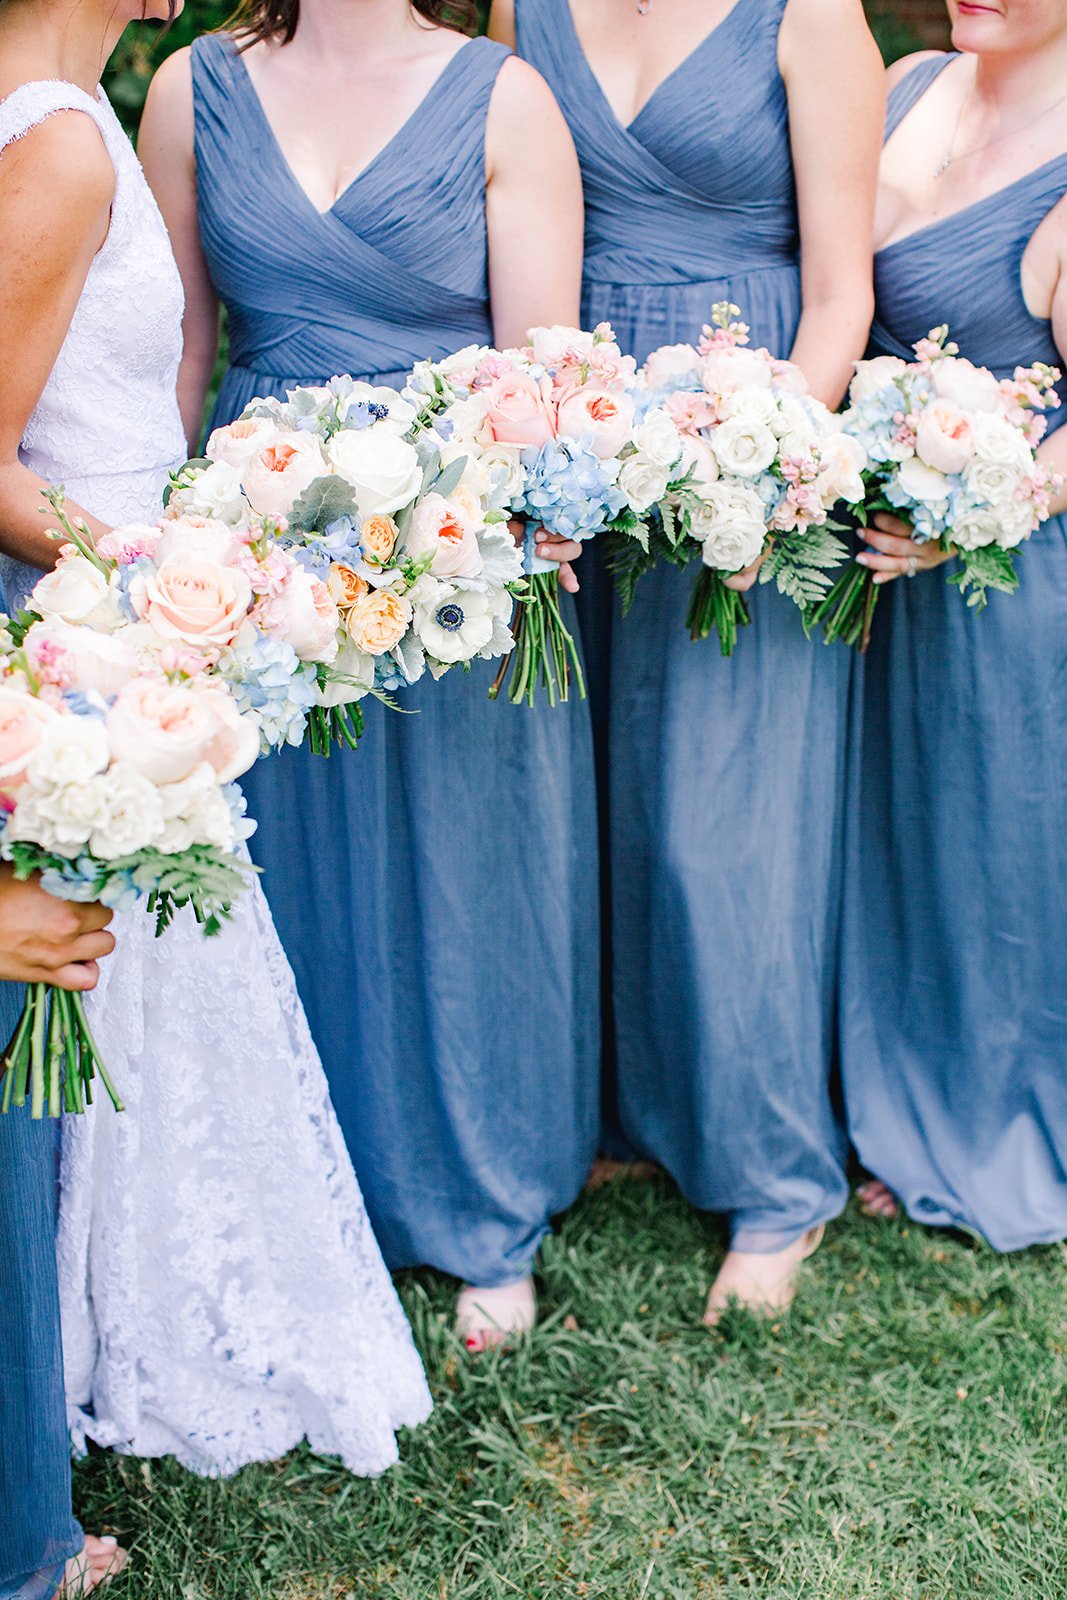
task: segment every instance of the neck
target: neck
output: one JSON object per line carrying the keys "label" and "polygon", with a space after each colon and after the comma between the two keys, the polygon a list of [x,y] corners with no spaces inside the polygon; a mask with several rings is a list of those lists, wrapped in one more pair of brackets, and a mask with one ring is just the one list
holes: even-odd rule
{"label": "neck", "polygon": [[0,55],[5,83],[54,78],[73,83],[91,95],[96,93],[105,64],[116,46],[127,23],[111,0],[99,5],[92,0],[66,0],[58,5],[52,0],[42,4],[34,0],[19,0],[0,6]]}
{"label": "neck", "polygon": [[979,55],[976,60],[974,87],[975,99],[983,103],[995,114],[1013,114],[1021,109],[1032,108],[1035,113],[1052,104],[1067,90],[1067,35],[1063,35],[1035,50],[1013,53]]}
{"label": "neck", "polygon": [[413,11],[407,0],[309,0],[302,0],[298,29],[290,47],[326,65],[346,62],[354,52],[363,60],[388,59],[403,51],[413,35],[428,24]]}

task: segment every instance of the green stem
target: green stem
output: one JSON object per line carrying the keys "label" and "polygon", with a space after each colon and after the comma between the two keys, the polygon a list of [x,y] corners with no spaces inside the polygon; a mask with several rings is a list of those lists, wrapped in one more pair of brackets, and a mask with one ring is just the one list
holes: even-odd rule
{"label": "green stem", "polygon": [[109,1095],[116,1111],[123,1111],[124,1104],[107,1071],[91,1031],[81,994],[73,991],[69,997],[77,1028],[82,1038],[83,1048],[87,1050],[91,1063]]}
{"label": "green stem", "polygon": [[35,1120],[43,1117],[45,1090],[45,1035],[48,1008],[46,985],[36,984],[34,988],[34,1016],[31,1034],[29,1068],[31,1083],[31,1115]]}

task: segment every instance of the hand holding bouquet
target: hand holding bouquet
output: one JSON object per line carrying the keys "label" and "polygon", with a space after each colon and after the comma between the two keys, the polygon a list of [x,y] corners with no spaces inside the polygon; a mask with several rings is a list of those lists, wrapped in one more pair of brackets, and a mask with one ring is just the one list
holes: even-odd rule
{"label": "hand holding bouquet", "polygon": [[526,519],[526,569],[530,581],[515,622],[515,651],[494,686],[494,696],[510,667],[509,700],[534,705],[539,683],[552,703],[568,699],[572,675],[583,698],[585,691],[579,653],[559,607],[559,565],[535,555],[535,529],[579,543],[617,527],[630,506],[622,478],[623,458],[631,446],[636,364],[622,355],[606,323],[590,333],[567,327],[533,328],[526,347],[507,350],[471,349],[445,362],[417,367],[411,377],[414,391],[433,396],[439,427],[449,434],[453,447],[479,463],[491,502],[511,516]]}
{"label": "hand holding bouquet", "polygon": [[211,434],[205,459],[191,461],[173,478],[166,519],[206,518],[225,527],[241,548],[252,591],[247,623],[218,667],[243,704],[260,715],[265,747],[301,740],[306,717],[312,748],[326,755],[334,742],[354,748],[363,726],[359,701],[416,683],[427,669],[436,678],[455,665],[506,654],[514,643],[507,625],[522,567],[503,512],[492,509],[475,465],[453,450],[445,460],[445,440],[434,430],[430,404],[413,403],[396,392],[340,377],[323,387],[293,389],[285,400],[253,400],[238,421]]}
{"label": "hand holding bouquet", "polygon": [[[700,567],[686,621],[694,641],[716,630],[724,656],[733,652],[739,627],[750,620],[743,596],[725,581],[763,558],[758,581],[772,582],[803,611],[830,588],[826,570],[842,562],[847,551],[828,526],[830,511],[836,502],[861,498],[864,457],[860,444],[843,434],[829,410],[805,393],[805,380],[797,368],[762,349],[751,349],[737,306],[718,303],[700,344],[663,347],[650,355],[642,371],[645,426],[663,435],[663,457],[668,453],[665,429],[656,419],[664,416],[680,440],[680,458],[662,489],[656,481],[644,507],[645,516],[613,542],[612,559],[625,610],[641,575],[659,559],[683,566],[699,556]],[[635,479],[640,469],[631,461],[628,472]]]}
{"label": "hand holding bouquet", "polygon": [[[920,544],[937,541],[945,552],[959,557],[959,567],[948,577],[976,611],[985,608],[989,589],[1011,592],[1019,585],[1012,552],[1046,519],[1057,478],[1035,459],[1035,450],[1046,428],[1045,411],[1059,404],[1053,387],[1060,373],[1044,365],[1019,370],[1005,381],[961,358],[944,325],[916,345],[913,363],[888,355],[858,363],[841,426],[860,443],[869,463],[864,472],[866,491],[861,516],[864,527],[876,512],[890,512],[910,523],[914,540]],[[878,590],[871,572],[854,562],[812,614],[812,620],[823,625],[824,637],[867,649]]]}
{"label": "hand holding bouquet", "polygon": [[[41,579],[19,619],[0,630],[0,854],[20,880],[39,873],[42,888],[59,898],[126,909],[146,897],[161,933],[178,907],[189,905],[210,934],[247,884],[248,865],[236,852],[251,830],[235,780],[255,761],[260,741],[222,683],[148,662],[141,652],[138,626],[129,624],[119,566],[96,554],[85,530],[71,527],[57,494],[53,498],[70,543],[54,571]],[[117,1108],[122,1104],[93,1043],[80,994],[31,984],[20,1024],[6,1058],[0,1111],[31,1101],[32,1116],[82,1110],[91,1097],[92,1076],[98,1072]]]}

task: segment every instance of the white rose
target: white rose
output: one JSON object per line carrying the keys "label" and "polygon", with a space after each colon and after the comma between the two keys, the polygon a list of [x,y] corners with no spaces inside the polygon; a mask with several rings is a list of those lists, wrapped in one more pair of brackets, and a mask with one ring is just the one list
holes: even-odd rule
{"label": "white rose", "polygon": [[481,455],[482,464],[490,479],[490,499],[494,509],[505,509],[522,494],[524,475],[521,462],[522,446],[495,442],[484,449]]}
{"label": "white rose", "polygon": [[458,373],[465,374],[480,365],[488,353],[489,346],[469,345],[445,358],[436,364],[443,376],[449,378]]}
{"label": "white rose", "polygon": [[242,548],[231,527],[220,519],[185,514],[166,521],[154,555],[154,560],[157,567],[174,556],[198,556],[221,565],[226,565],[233,561]]}
{"label": "white rose", "polygon": [[230,525],[240,524],[249,507],[241,489],[241,475],[237,468],[224,461],[217,461],[197,474],[192,484],[180,491],[180,504],[183,511],[208,518],[216,518]]}
{"label": "white rose", "polygon": [[548,367],[557,365],[569,351],[582,355],[590,355],[595,347],[592,333],[562,325],[554,325],[549,327],[538,327],[530,330],[529,337],[535,362]]}
{"label": "white rose", "polygon": [[71,715],[58,717],[47,725],[28,764],[27,772],[30,782],[37,788],[57,787],[69,784],[83,783],[107,769],[110,754],[108,735],[103,719],[96,716]]}
{"label": "white rose", "polygon": [[696,349],[690,344],[681,343],[661,347],[650,354],[644,365],[643,371],[646,385],[651,388],[659,388],[697,372],[701,359]]}
{"label": "white rose", "polygon": [[623,463],[618,476],[618,486],[626,496],[632,509],[639,515],[643,515],[665,496],[670,477],[670,469],[650,459],[643,453],[638,452]]}
{"label": "white rose", "polygon": [[53,570],[37,582],[26,606],[46,618],[55,617],[72,624],[79,624],[104,632],[113,632],[124,620],[116,594],[107,576],[80,554],[62,558]]}
{"label": "white rose", "polygon": [[231,850],[234,843],[233,820],[229,805],[220,788],[218,778],[210,763],[201,763],[184,780],[161,787],[158,792],[163,808],[164,826],[155,846],[166,854],[182,853],[197,844],[209,845],[221,850]]}
{"label": "white rose", "polygon": [[855,505],[864,499],[865,489],[862,474],[867,465],[866,453],[859,441],[845,433],[835,433],[821,439],[819,446],[819,473],[817,485],[824,503],[831,504],[839,499]]}
{"label": "white rose", "polygon": [[825,408],[819,407],[814,416],[810,403],[790,393],[779,392],[776,396],[776,416],[769,424],[775,434],[782,439],[789,438],[791,442],[801,441],[803,445],[801,453],[806,453],[823,434],[834,430],[827,424],[828,412],[823,415]]}
{"label": "white rose", "polygon": [[1034,532],[1037,520],[1033,507],[1025,498],[1014,498],[1009,502],[1003,502],[995,508],[1000,526],[996,541],[999,546],[1006,549],[1013,549]]}
{"label": "white rose", "polygon": [[495,630],[490,597],[483,591],[461,589],[451,584],[440,583],[432,595],[428,594],[415,606],[414,631],[429,656],[447,665],[472,659],[491,642]]}
{"label": "white rose", "polygon": [[157,787],[130,765],[113,764],[106,777],[92,781],[106,786],[107,814],[95,827],[89,841],[91,853],[101,859],[109,860],[133,854],[154,844],[163,832],[163,806]]}
{"label": "white rose", "polygon": [[965,411],[985,413],[999,411],[1001,404],[999,383],[990,371],[975,366],[966,359],[950,357],[933,361],[930,380],[937,395],[952,402]]}
{"label": "white rose", "polygon": [[765,510],[759,496],[745,485],[718,483],[708,489],[704,505],[692,522],[692,534],[702,542],[702,559],[705,565],[728,572],[736,572],[752,564],[762,552],[766,537]]}
{"label": "white rose", "polygon": [[950,531],[950,539],[963,550],[972,550],[998,542],[1001,529],[1000,519],[991,507],[977,506],[959,514]]}
{"label": "white rose", "polygon": [[969,492],[976,500],[992,506],[998,506],[1014,499],[1020,480],[1020,473],[1014,464],[994,461],[977,456],[967,466],[963,474],[964,481]]}
{"label": "white rose", "polygon": [[265,417],[254,417],[235,421],[226,426],[214,430],[207,441],[204,452],[211,461],[220,461],[240,471],[251,457],[273,440],[279,431],[274,421]]}
{"label": "white rose", "polygon": [[666,412],[660,409],[654,409],[648,413],[643,422],[634,429],[633,442],[636,448],[651,464],[670,469],[678,462],[682,452],[681,439],[677,428]]}
{"label": "white rose", "polygon": [[1022,432],[1002,414],[982,413],[974,419],[974,444],[976,457],[983,462],[1013,467],[1020,474],[1026,475],[1033,467],[1033,456],[1032,449]]}
{"label": "white rose", "polygon": [[[734,420],[761,424],[774,432],[778,431],[780,412],[778,401],[772,389],[747,386],[728,396],[725,407],[727,418]],[[804,409],[797,401],[798,410]]]}
{"label": "white rose", "polygon": [[717,460],[723,472],[743,477],[756,477],[766,470],[777,457],[778,443],[772,431],[764,423],[727,420],[714,429],[710,441]]}
{"label": "white rose", "polygon": [[29,657],[40,667],[47,663],[54,673],[57,669],[64,687],[109,698],[116,693],[138,673],[138,655],[131,635],[134,630],[128,627],[113,634],[98,633],[87,627],[74,625],[54,616],[33,625],[26,635],[25,646]]}
{"label": "white rose", "polygon": [[335,434],[327,446],[327,455],[336,472],[352,486],[360,515],[391,514],[410,504],[421,488],[422,472],[417,453],[412,445],[395,434],[375,427],[348,429]]}
{"label": "white rose", "polygon": [[947,502],[950,486],[944,474],[927,465],[914,455],[899,463],[896,473],[896,481],[907,496],[917,502],[930,505],[936,505]]}
{"label": "white rose", "polygon": [[856,405],[896,380],[907,370],[907,363],[901,358],[890,355],[884,355],[855,363],[855,374],[849,386],[849,399],[852,404]]}
{"label": "white rose", "polygon": [[294,503],[313,481],[327,474],[327,467],[318,439],[309,432],[277,432],[272,440],[247,460],[242,473],[242,482],[245,493],[254,510],[264,516],[283,516],[289,513]]}

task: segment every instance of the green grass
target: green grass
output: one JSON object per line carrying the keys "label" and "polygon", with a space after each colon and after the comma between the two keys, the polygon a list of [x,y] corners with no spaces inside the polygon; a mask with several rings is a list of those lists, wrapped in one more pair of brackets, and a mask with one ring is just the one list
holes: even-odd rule
{"label": "green grass", "polygon": [[1062,1600],[1067,1593],[1067,1252],[1057,1246],[1010,1257],[905,1223],[871,1223],[850,1210],[810,1265],[793,1315],[772,1325],[735,1312],[716,1334],[701,1329],[702,1299],[722,1249],[721,1237],[664,1183],[622,1182],[581,1200],[543,1253],[543,1326],[520,1350],[467,1360],[446,1329],[451,1285],[428,1274],[407,1274],[402,1289],[438,1402],[431,1422],[402,1441],[403,1466],[376,1482],[360,1481],[302,1451],[274,1466],[247,1469],[229,1483],[198,1481],[170,1461],[145,1463],[99,1453],[76,1470],[76,1505],[88,1527],[119,1532],[133,1549],[132,1575],[115,1583],[111,1600],[339,1600],[348,1596],[425,1600],[692,1600],[759,1595],[762,1600]]}

